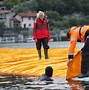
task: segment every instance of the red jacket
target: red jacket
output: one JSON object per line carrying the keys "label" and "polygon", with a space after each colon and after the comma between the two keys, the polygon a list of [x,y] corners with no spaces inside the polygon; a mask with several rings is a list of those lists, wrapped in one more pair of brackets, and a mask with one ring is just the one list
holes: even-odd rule
{"label": "red jacket", "polygon": [[50,39],[50,34],[48,28],[48,20],[44,18],[43,23],[40,19],[36,19],[36,21],[34,23],[34,35],[33,39],[36,40],[37,39],[46,38]]}

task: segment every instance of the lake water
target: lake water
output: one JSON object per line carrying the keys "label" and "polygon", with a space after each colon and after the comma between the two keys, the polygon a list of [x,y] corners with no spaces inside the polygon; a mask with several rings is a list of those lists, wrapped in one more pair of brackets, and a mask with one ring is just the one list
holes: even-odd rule
{"label": "lake water", "polygon": [[[89,81],[78,81],[70,80],[68,81],[64,78],[53,78],[53,81],[48,82],[50,81],[38,81],[36,77],[26,77],[16,76],[12,76],[8,75],[10,76],[0,76],[0,90],[89,90],[89,85]],[[88,88],[88,89],[84,89],[87,88]]]}
{"label": "lake water", "polygon": [[[35,48],[35,43],[33,42],[29,42],[31,43],[0,43],[0,48]],[[50,49],[51,48],[68,48],[69,46],[69,41],[63,41],[61,42],[49,42]],[[83,43],[77,43],[77,47],[81,48],[83,45]]]}
{"label": "lake water", "polygon": [[[25,77],[19,76],[5,75],[7,76],[3,75],[5,76],[0,76],[0,90],[89,90],[89,81],[80,81],[68,80],[67,82],[66,78],[53,78],[53,81],[52,82],[42,81],[38,81],[38,78],[36,77]],[[33,42],[29,43],[2,43],[0,44],[0,48],[35,48],[35,43]],[[51,48],[68,48],[69,46],[69,42],[67,41],[63,42],[49,42],[50,49]],[[82,43],[78,43],[77,46],[77,47],[81,48],[83,45]]]}

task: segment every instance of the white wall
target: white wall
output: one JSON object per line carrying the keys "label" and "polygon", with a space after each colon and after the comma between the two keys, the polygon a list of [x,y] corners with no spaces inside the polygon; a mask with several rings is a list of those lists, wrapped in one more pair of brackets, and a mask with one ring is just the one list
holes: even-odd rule
{"label": "white wall", "polygon": [[[24,24],[26,24],[26,28],[33,28],[34,19],[32,17],[29,19],[28,17],[24,17],[21,23],[22,28],[24,28]],[[31,24],[31,26],[28,25]]]}
{"label": "white wall", "polygon": [[6,14],[6,27],[9,28],[10,26],[10,24],[11,14]]}

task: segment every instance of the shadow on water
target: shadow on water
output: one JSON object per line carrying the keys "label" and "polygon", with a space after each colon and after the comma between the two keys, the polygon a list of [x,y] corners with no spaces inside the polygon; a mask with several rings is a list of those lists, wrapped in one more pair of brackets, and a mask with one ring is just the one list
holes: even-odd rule
{"label": "shadow on water", "polygon": [[71,80],[71,79],[67,81],[65,78],[53,78],[54,81],[49,81],[51,82],[47,81],[39,81],[38,82],[37,77],[26,77],[18,76],[8,75],[6,76],[5,74],[4,76],[0,76],[0,90],[89,90],[89,81],[77,81]]}

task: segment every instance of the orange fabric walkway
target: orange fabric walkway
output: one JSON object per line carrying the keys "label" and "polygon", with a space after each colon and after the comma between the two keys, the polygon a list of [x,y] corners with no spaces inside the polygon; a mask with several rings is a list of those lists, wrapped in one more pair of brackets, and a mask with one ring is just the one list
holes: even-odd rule
{"label": "orange fabric walkway", "polygon": [[[52,66],[54,71],[53,73],[53,77],[66,77],[67,67],[67,58],[68,48],[50,48],[49,51],[49,59],[44,59],[44,53],[42,48],[42,58],[43,56],[42,60],[38,60],[38,56],[37,51],[35,48],[29,49],[31,48],[23,48],[25,49],[19,48],[0,48],[0,75],[4,75],[11,74],[16,75],[31,76],[39,76],[44,73],[45,67],[48,66]],[[76,49],[75,52],[76,53],[79,49]]]}

